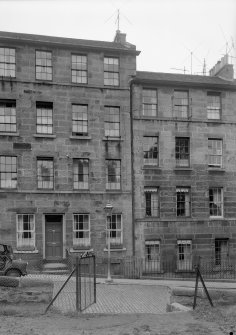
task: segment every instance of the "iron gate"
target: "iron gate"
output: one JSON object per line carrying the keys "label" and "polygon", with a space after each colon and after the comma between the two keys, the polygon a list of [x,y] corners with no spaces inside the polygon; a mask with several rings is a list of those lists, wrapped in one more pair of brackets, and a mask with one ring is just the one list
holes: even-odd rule
{"label": "iron gate", "polygon": [[[50,303],[46,308],[45,313],[47,312],[49,308],[53,305],[59,309],[65,311],[71,311],[75,309],[78,312],[82,312],[91,305],[96,302],[96,264],[95,255],[91,253],[85,253],[81,256],[73,257],[73,269],[69,276],[59,289]],[[58,285],[58,283],[54,283],[54,287]]]}

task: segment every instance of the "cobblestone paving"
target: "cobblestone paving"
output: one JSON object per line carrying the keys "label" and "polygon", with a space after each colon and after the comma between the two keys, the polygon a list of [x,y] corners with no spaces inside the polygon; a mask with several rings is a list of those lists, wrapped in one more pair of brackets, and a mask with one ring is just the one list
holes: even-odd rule
{"label": "cobblestone paving", "polygon": [[[97,299],[96,303],[89,306],[83,313],[103,313],[107,314],[130,313],[148,313],[155,314],[166,313],[167,305],[169,301],[169,290],[166,286],[148,285],[148,286],[137,284],[96,284],[97,294]],[[64,312],[76,311],[75,290],[75,278],[71,278],[63,290],[54,303],[54,306]],[[60,276],[50,276],[49,278],[54,281],[54,295],[56,294],[66,279],[66,277]],[[88,305],[93,299],[93,289],[90,289],[87,281],[86,286],[87,291],[86,298],[86,304]],[[85,296],[82,296],[82,305],[84,305]],[[31,276],[35,278],[40,278],[40,276]]]}

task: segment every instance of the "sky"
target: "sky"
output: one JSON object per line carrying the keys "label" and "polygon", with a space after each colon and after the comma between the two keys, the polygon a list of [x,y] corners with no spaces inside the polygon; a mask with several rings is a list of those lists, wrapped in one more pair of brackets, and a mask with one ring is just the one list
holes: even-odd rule
{"label": "sky", "polygon": [[193,74],[202,74],[205,60],[207,73],[227,51],[236,71],[236,0],[0,0],[0,31],[5,31],[66,37],[106,41],[113,41],[118,25],[121,32],[127,34],[127,41],[135,45],[141,52],[137,59],[137,69],[141,71],[166,72]]}

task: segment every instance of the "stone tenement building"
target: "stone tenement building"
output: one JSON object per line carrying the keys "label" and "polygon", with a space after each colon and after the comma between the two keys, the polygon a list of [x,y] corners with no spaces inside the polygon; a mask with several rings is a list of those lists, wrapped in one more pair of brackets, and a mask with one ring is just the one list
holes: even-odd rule
{"label": "stone tenement building", "polygon": [[136,253],[146,258],[146,272],[158,270],[160,266],[160,262],[153,263],[153,259],[160,260],[175,261],[177,270],[191,270],[197,256],[214,259],[216,265],[229,258],[236,258],[236,81],[234,80],[233,67],[228,61],[228,56],[224,56],[211,71],[209,76],[188,75],[144,72],[138,72],[132,84],[132,130],[133,170],[134,207],[136,238]]}
{"label": "stone tenement building", "polygon": [[[14,252],[19,257],[29,260],[31,265],[41,264],[42,259],[52,261],[65,259],[67,254],[91,249],[99,256],[107,257],[107,232],[106,216],[110,224],[110,239],[113,257],[120,257],[133,254],[132,231],[132,208],[130,116],[130,102],[129,81],[136,73],[136,57],[139,53],[134,46],[126,42],[125,35],[118,31],[114,42],[93,41],[4,32],[0,32],[0,205],[0,239],[13,245]],[[113,208],[111,221],[103,209],[107,203],[112,203]]]}
{"label": "stone tenement building", "polygon": [[[31,266],[39,266],[42,262],[66,259],[69,255],[91,249],[100,257],[107,257],[108,227],[110,231],[110,243],[112,258],[136,255],[145,259],[145,272],[158,271],[160,259],[175,260],[178,270],[190,269],[195,255],[213,257],[217,264],[228,256],[233,257],[236,247],[236,84],[233,78],[233,69],[225,57],[218,63],[209,76],[183,75],[160,73],[136,72],[136,57],[139,53],[134,45],[126,42],[126,36],[118,31],[113,42],[94,41],[4,32],[0,33],[0,240],[12,244],[16,256],[29,260]],[[112,214],[108,216],[104,209],[109,202],[113,207]]]}

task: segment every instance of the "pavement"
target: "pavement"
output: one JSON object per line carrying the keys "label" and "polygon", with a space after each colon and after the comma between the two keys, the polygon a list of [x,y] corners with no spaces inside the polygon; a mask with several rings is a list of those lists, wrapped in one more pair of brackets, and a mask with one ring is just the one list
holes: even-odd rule
{"label": "pavement", "polygon": [[[175,289],[181,290],[194,289],[195,285],[195,281],[181,280],[126,279],[120,278],[115,278],[112,283],[107,283],[106,278],[97,278],[96,293],[96,303],[94,303],[94,291],[92,277],[81,281],[82,295],[79,301],[79,306],[83,313],[116,314],[126,313],[130,314],[141,313],[162,314],[167,312],[170,306],[172,291]],[[76,299],[75,295],[76,289],[76,282],[74,277],[71,277],[67,284],[54,303],[53,306],[57,308],[64,313],[68,313],[76,311]],[[28,275],[28,277],[40,279],[51,279],[54,283],[54,297],[68,277],[65,275],[34,275]],[[205,282],[207,288],[214,290],[234,291],[236,294],[236,282],[220,282]],[[201,288],[201,282],[198,287]]]}

